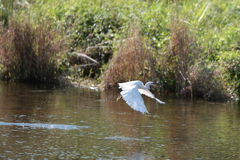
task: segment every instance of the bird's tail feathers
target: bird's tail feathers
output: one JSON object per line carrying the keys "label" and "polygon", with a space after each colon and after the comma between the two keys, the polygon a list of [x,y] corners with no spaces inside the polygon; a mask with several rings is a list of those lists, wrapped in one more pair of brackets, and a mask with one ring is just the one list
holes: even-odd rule
{"label": "bird's tail feathers", "polygon": [[166,103],[156,98],[154,98],[156,101],[162,104],[164,104]]}
{"label": "bird's tail feathers", "polygon": [[146,110],[144,111],[139,111],[143,114],[145,113],[150,114],[147,110]]}

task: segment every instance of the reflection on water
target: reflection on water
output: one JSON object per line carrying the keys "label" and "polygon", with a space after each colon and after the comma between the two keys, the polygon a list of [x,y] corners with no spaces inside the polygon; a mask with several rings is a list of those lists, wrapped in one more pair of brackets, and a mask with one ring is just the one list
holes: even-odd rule
{"label": "reflection on water", "polygon": [[239,133],[240,121],[240,110],[237,102],[211,102],[200,100],[194,101],[157,97],[166,102],[166,104],[159,104],[154,100],[147,97],[143,97],[148,110],[150,114],[143,114],[133,110],[121,99],[117,102],[116,100],[119,95],[118,91],[112,91],[104,92],[83,88],[58,88],[0,82],[0,159],[91,159],[236,159],[240,158],[240,142]]}
{"label": "reflection on water", "polygon": [[88,128],[88,126],[84,126],[68,125],[56,124],[52,124],[36,123],[16,123],[4,122],[0,122],[0,127],[1,125],[10,126],[19,126],[23,127],[23,129],[29,128],[34,129],[38,128],[47,129],[57,129],[68,130],[75,129]]}

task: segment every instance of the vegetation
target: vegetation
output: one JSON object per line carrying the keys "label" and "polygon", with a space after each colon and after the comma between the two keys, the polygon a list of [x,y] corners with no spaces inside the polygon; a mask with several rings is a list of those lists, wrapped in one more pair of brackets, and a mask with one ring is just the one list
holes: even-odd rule
{"label": "vegetation", "polygon": [[47,23],[43,23],[34,28],[29,21],[18,21],[14,20],[9,22],[7,31],[3,26],[1,29],[2,34],[0,38],[1,48],[0,52],[1,58],[1,65],[3,66],[1,70],[1,75],[2,79],[26,82],[48,82],[52,83],[57,80],[57,76],[61,72],[57,65],[58,57],[62,50],[61,41],[56,39],[60,34],[55,31],[51,31],[51,27]]}
{"label": "vegetation", "polygon": [[217,99],[228,98],[234,95],[240,95],[240,68],[239,57],[240,43],[239,38],[240,2],[236,0],[229,2],[221,0],[190,1],[186,0],[181,1],[169,0],[139,1],[133,0],[129,1],[85,0],[80,1],[70,0],[66,1],[48,0],[27,0],[12,1],[0,0],[0,19],[2,23],[0,39],[0,74],[2,79],[18,81],[26,81],[53,82],[61,75],[70,76],[72,80],[91,78],[97,80],[105,88],[117,86],[117,82],[139,79],[145,82],[149,80],[160,82],[162,93],[187,97],[196,97],[208,99]]}
{"label": "vegetation", "polygon": [[112,59],[104,74],[103,79],[102,85],[105,89],[106,88],[117,86],[117,82],[123,82],[131,80],[138,79],[143,81],[146,82],[155,77],[151,77],[155,74],[153,73],[154,69],[154,64],[153,66],[154,61],[153,56],[150,52],[151,52],[148,48],[142,37],[139,34],[139,30],[134,27],[130,29],[130,30],[128,38],[123,42],[119,44],[118,50],[115,55]]}

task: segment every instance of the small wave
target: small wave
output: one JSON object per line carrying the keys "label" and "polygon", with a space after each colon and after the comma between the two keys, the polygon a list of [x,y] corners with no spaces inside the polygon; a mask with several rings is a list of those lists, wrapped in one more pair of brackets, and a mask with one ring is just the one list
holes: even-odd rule
{"label": "small wave", "polygon": [[143,141],[143,139],[135,138],[120,136],[116,136],[112,137],[106,137],[104,138],[108,140],[112,140],[125,141]]}
{"label": "small wave", "polygon": [[56,129],[69,130],[76,129],[89,128],[89,126],[82,126],[72,125],[60,124],[56,124],[40,123],[22,123],[6,122],[0,122],[0,127],[1,125],[8,126],[19,126],[23,127],[36,128],[51,129]]}

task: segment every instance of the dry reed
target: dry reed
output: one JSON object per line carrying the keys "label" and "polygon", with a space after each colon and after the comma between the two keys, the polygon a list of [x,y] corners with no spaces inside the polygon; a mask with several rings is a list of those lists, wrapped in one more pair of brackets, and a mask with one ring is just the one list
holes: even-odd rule
{"label": "dry reed", "polygon": [[38,26],[34,27],[29,20],[12,20],[9,24],[8,29],[6,29],[1,25],[0,46],[1,44],[0,53],[1,60],[0,62],[2,65],[1,78],[7,80],[19,81],[26,82],[48,82],[52,83],[56,80],[58,73],[57,62],[57,58],[59,54],[63,48],[63,43],[59,39],[59,32],[52,30],[50,25],[44,22]]}
{"label": "dry reed", "polygon": [[201,59],[203,54],[201,54],[201,49],[196,47],[196,43],[194,39],[194,34],[190,32],[189,28],[183,23],[185,22],[178,20],[180,19],[175,18],[172,23],[171,30],[171,44],[169,48],[168,54],[165,55],[164,60],[161,66],[166,66],[174,75],[175,81],[175,93],[180,96],[185,97],[191,97],[209,99],[217,99],[222,98],[226,96],[224,87],[225,85],[221,76],[221,70],[217,69],[215,65],[209,65],[209,63],[205,62]]}
{"label": "dry reed", "polygon": [[153,59],[149,49],[147,47],[143,39],[140,35],[139,30],[135,28],[130,28],[128,37],[125,41],[121,43],[117,53],[114,56],[110,62],[108,67],[103,76],[103,80],[102,85],[103,88],[116,87],[118,82],[123,82],[133,80],[140,80],[144,82],[148,81],[154,78],[154,72]]}
{"label": "dry reed", "polygon": [[194,45],[195,45],[193,37],[189,31],[187,26],[181,21],[179,19],[175,18],[172,23],[171,30],[171,44],[170,53],[168,58],[169,60],[174,66],[176,82],[176,93],[180,93],[181,90],[189,84],[187,77],[189,66],[191,66],[195,62],[198,57],[196,52],[194,49]]}

